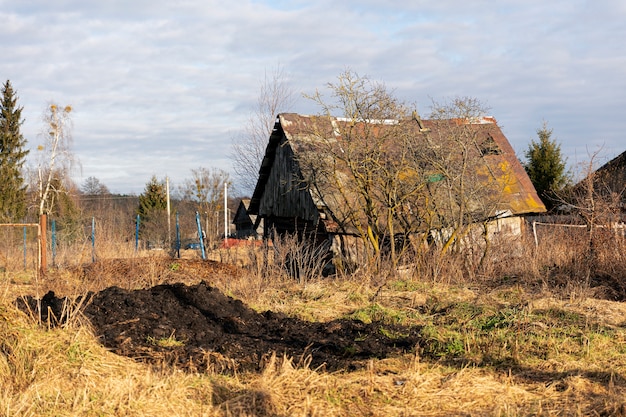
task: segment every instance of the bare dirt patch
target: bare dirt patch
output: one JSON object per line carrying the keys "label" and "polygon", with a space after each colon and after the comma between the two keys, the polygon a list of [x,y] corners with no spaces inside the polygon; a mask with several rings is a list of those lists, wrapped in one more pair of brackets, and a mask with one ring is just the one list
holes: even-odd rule
{"label": "bare dirt patch", "polygon": [[[171,365],[193,371],[212,370],[221,371],[256,371],[262,369],[265,362],[273,353],[293,358],[294,362],[330,371],[360,369],[369,359],[390,357],[412,351],[418,343],[419,329],[374,322],[367,324],[357,320],[340,319],[327,322],[308,322],[270,311],[260,313],[246,306],[240,301],[227,296],[205,281],[191,283],[194,271],[206,279],[206,264],[179,262],[175,268],[165,265],[171,279],[178,278],[187,282],[169,283],[134,290],[113,286],[73,299],[58,296],[51,290],[41,298],[42,322],[47,323],[62,323],[68,318],[67,305],[81,305],[81,313],[87,318],[103,345],[116,353],[154,364]],[[37,311],[37,300],[32,297],[17,299],[21,308]],[[122,279],[134,270],[134,265],[120,264],[115,269]],[[111,267],[93,265],[86,273],[94,274],[101,268],[111,274]],[[224,269],[229,266],[210,265]]]}

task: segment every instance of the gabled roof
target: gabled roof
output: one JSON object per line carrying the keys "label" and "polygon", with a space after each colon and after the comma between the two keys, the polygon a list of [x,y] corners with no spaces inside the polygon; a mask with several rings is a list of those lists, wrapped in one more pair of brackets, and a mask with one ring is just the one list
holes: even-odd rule
{"label": "gabled roof", "polygon": [[596,181],[601,183],[602,186],[613,192],[622,193],[625,191],[626,183],[626,151],[625,151],[601,167],[596,171]]}
{"label": "gabled roof", "polygon": [[618,197],[623,208],[626,204],[626,151],[625,151],[602,166],[593,172],[592,177],[588,176],[574,186],[574,193],[584,195],[587,191],[588,182],[590,178],[592,179],[595,192],[605,196],[613,195]]}
{"label": "gabled roof", "polygon": [[250,199],[244,199],[241,199],[234,217],[232,221],[233,224],[248,222],[254,222],[256,216],[249,216],[248,210]]}
{"label": "gabled roof", "polygon": [[[499,172],[502,177],[495,179],[504,183],[503,194],[500,205],[503,210],[515,214],[536,213],[545,211],[545,207],[508,141],[492,116],[470,121],[471,127],[484,132],[483,144],[485,151],[483,159],[490,172]],[[341,140],[342,132],[350,122],[346,119],[332,117],[299,115],[291,113],[278,114],[274,129],[270,137],[266,152],[260,168],[258,181],[249,206],[249,213],[258,213],[260,202],[273,166],[277,148],[284,137],[296,156],[303,152],[307,152],[313,142],[320,140],[320,132],[327,132],[328,140]],[[417,119],[403,121],[389,120],[367,121],[369,125],[377,125],[408,123],[414,131],[415,140],[426,140],[424,135],[436,133],[437,129],[441,129],[441,121],[423,120]],[[454,124],[463,123],[457,120],[448,120],[447,123]],[[496,170],[490,169],[497,166]]]}

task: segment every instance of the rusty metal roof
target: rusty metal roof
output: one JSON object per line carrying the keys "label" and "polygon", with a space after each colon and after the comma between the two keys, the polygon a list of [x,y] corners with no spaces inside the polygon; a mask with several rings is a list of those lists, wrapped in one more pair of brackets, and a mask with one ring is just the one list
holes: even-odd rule
{"label": "rusty metal roof", "polygon": [[[512,214],[517,215],[521,214],[545,212],[545,206],[538,196],[525,170],[516,156],[513,149],[493,117],[485,117],[474,120],[469,123],[477,129],[488,129],[488,136],[498,150],[483,157],[485,164],[492,168],[490,172],[498,172],[501,177],[496,179],[504,184],[501,205]],[[308,144],[320,139],[320,132],[325,132],[326,140],[340,140],[343,128],[350,122],[346,119],[322,116],[311,116],[288,113],[278,115],[273,133],[270,137],[266,152],[260,168],[258,181],[250,203],[249,212],[258,213],[260,199],[263,193],[272,167],[277,146],[285,138],[296,155],[309,149]],[[438,121],[417,119],[418,123],[414,120],[403,122],[414,124],[416,140],[423,140],[423,135],[432,134],[441,126]],[[402,123],[397,121],[390,120],[370,121],[369,124],[381,124]],[[449,120],[448,123],[461,123],[457,120]]]}

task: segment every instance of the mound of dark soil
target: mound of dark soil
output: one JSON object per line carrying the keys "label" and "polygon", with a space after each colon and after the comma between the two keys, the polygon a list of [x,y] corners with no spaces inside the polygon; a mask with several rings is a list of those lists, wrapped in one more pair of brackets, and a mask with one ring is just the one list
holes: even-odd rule
{"label": "mound of dark soil", "polygon": [[[368,358],[382,358],[410,351],[419,343],[419,329],[398,327],[380,323],[367,324],[351,320],[337,320],[325,323],[303,321],[268,311],[261,314],[247,307],[240,301],[226,296],[215,288],[203,282],[191,286],[183,284],[161,285],[146,289],[129,291],[116,287],[111,287],[97,293],[89,294],[89,301],[71,300],[75,304],[83,304],[82,311],[105,346],[118,354],[157,364],[169,364],[191,370],[213,369],[218,371],[259,370],[270,354],[286,355],[298,363],[305,363],[314,368],[321,367],[330,371],[343,369],[350,370],[362,367]],[[49,292],[40,300],[43,322],[64,322],[64,304],[70,301]],[[36,299],[26,298],[20,306],[35,311]]]}

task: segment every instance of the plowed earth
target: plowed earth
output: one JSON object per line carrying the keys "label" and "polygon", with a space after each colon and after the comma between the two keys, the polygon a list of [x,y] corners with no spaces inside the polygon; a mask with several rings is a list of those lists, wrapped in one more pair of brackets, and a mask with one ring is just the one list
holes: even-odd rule
{"label": "plowed earth", "polygon": [[[88,294],[85,299],[67,300],[50,291],[41,299],[42,321],[48,323],[62,323],[67,317],[67,305],[79,305],[83,314],[90,322],[101,343],[115,353],[158,365],[173,366],[192,371],[214,370],[219,372],[254,371],[262,369],[264,363],[273,353],[291,358],[295,364],[302,364],[331,371],[363,368],[369,358],[384,358],[413,350],[419,342],[419,329],[341,319],[328,322],[307,322],[269,311],[258,313],[241,302],[225,295],[204,281],[194,284],[175,283],[159,285],[147,289],[127,290],[117,287],[109,287],[97,292]],[[37,299],[25,296],[18,301],[22,308],[36,311]]]}

